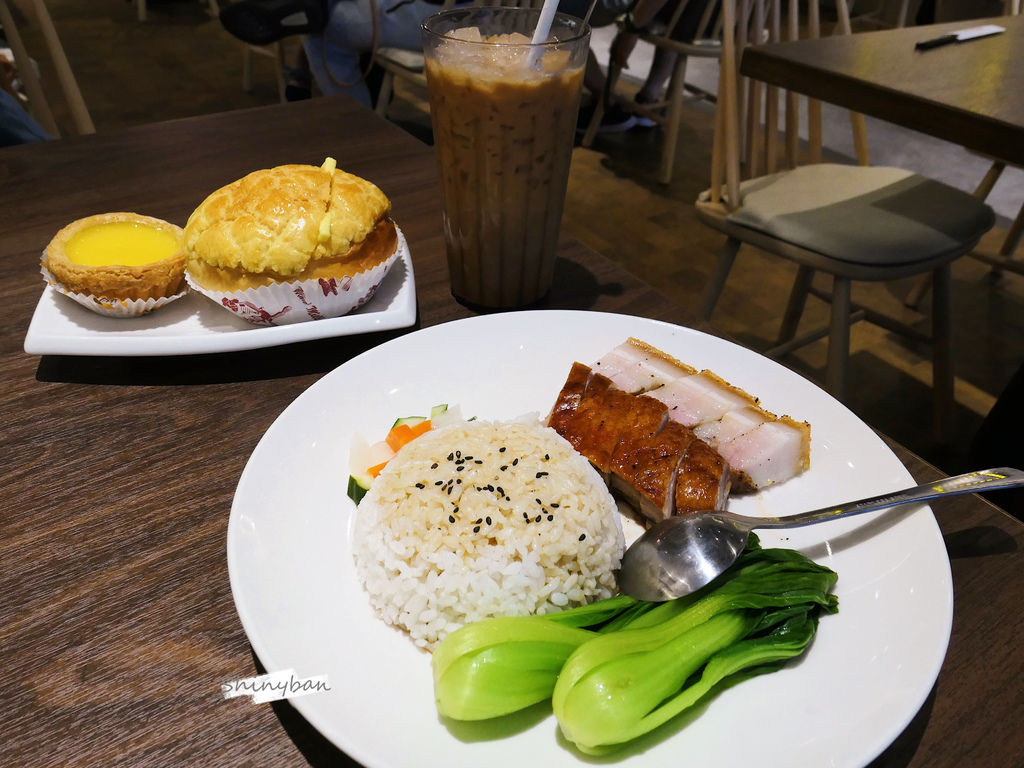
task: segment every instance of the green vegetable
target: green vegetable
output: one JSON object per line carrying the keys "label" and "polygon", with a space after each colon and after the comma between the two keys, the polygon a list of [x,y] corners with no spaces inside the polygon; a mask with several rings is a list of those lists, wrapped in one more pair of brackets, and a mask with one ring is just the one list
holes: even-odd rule
{"label": "green vegetable", "polygon": [[413,416],[409,417],[401,417],[395,420],[391,428],[406,424],[410,426],[415,426],[427,420],[427,417],[417,416]]}
{"label": "green vegetable", "polygon": [[479,720],[511,713],[549,698],[560,670],[572,651],[596,634],[596,629],[615,617],[634,608],[654,606],[622,595],[558,613],[523,617],[500,617],[466,625],[446,637],[434,650],[432,664],[436,704],[440,715],[459,720]]}
{"label": "green vegetable", "polygon": [[354,473],[349,476],[347,491],[347,495],[354,503],[358,504],[368,491],[372,482],[372,478],[368,474],[362,473]]}
{"label": "green vegetable", "polygon": [[816,631],[818,614],[837,611],[837,599],[830,593],[837,574],[788,549],[758,549],[757,541],[723,576],[692,595],[656,605],[620,596],[558,613],[538,616],[497,618],[468,625],[449,635],[434,651],[433,668],[436,704],[441,715],[458,720],[479,720],[507,714],[550,698],[563,735],[585,753],[606,753],[660,726],[716,690],[719,683],[731,683],[775,669],[804,650]]}
{"label": "green vegetable", "polygon": [[[563,735],[585,753],[603,754],[660,726],[707,695],[716,683],[745,671],[770,672],[777,664],[802,652],[814,634],[819,611],[836,612],[837,600],[830,592],[837,575],[790,550],[761,550],[745,554],[734,568],[690,599],[668,602],[645,614],[624,630],[595,637],[575,650],[560,672],[551,701]],[[703,668],[698,679],[690,679]]]}

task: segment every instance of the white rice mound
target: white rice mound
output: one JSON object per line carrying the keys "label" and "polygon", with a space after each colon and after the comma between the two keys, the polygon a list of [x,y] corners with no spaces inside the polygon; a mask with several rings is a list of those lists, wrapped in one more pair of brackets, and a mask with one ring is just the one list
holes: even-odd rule
{"label": "white rice mound", "polygon": [[357,573],[375,610],[385,622],[406,630],[418,646],[431,649],[449,633],[467,623],[491,617],[548,613],[616,595],[616,572],[625,546],[616,504],[596,470],[555,431],[535,423],[471,421],[433,430],[404,446],[379,475],[357,508],[352,541]]}

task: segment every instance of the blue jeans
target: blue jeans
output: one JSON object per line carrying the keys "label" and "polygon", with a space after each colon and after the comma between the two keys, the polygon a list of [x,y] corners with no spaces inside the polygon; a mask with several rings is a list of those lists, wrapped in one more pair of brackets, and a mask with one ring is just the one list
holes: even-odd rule
{"label": "blue jeans", "polygon": [[[372,104],[368,88],[361,78],[362,72],[360,57],[370,51],[372,46],[373,24],[369,0],[334,0],[331,5],[327,27],[321,35],[309,35],[304,43],[311,70],[319,88],[325,94],[347,93],[366,105]],[[377,15],[379,26],[379,47],[391,47],[418,51],[422,50],[420,25],[423,19],[441,10],[441,6],[419,0],[377,0]]]}
{"label": "blue jeans", "polygon": [[21,106],[13,96],[4,90],[0,88],[0,146],[10,146],[20,144],[47,140],[52,138],[43,129]]}

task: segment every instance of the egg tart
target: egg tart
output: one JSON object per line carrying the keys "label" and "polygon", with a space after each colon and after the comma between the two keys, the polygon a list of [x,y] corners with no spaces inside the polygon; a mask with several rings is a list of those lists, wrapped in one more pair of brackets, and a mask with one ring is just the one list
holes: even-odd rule
{"label": "egg tart", "polygon": [[179,295],[184,286],[185,258],[183,248],[183,229],[163,220],[131,212],[117,212],[95,215],[74,221],[60,230],[45,249],[41,266],[51,275],[56,286],[64,292],[88,296],[101,303],[149,302]]}

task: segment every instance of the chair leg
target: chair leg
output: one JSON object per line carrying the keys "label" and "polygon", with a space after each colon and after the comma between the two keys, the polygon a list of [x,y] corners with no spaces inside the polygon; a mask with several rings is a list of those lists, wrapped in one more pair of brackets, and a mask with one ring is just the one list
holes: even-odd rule
{"label": "chair leg", "polygon": [[249,92],[253,89],[252,71],[253,51],[249,45],[243,44],[242,51],[243,60],[242,67],[242,87],[243,91]]}
{"label": "chair leg", "polygon": [[919,276],[914,284],[908,292],[904,299],[904,305],[911,309],[917,309],[921,301],[931,286],[932,276],[930,273]]}
{"label": "chair leg", "polygon": [[666,126],[663,141],[661,164],[659,172],[659,181],[664,184],[670,184],[673,173],[681,119],[682,105],[684,93],[687,56],[677,55],[669,85],[669,97]]}
{"label": "chair leg", "polygon": [[740,241],[734,238],[728,238],[719,253],[718,260],[710,277],[705,287],[698,313],[699,318],[705,321],[709,320],[720,297],[740,246]]}
{"label": "chair leg", "polygon": [[797,275],[792,287],[778,337],[777,344],[782,344],[794,338],[805,307],[807,298],[814,274],[813,268],[802,265],[798,269]]}
{"label": "chair leg", "polygon": [[590,147],[595,139],[607,106],[614,92],[617,81],[621,73],[621,68],[614,61],[610,61],[606,78],[606,82],[602,98],[598,99],[591,119],[581,141],[581,146]]}
{"label": "chair leg", "polygon": [[392,94],[393,89],[394,75],[391,71],[385,70],[383,76],[378,94],[375,110],[376,114],[382,117],[386,117]]}
{"label": "chair leg", "polygon": [[933,271],[932,343],[933,352],[934,437],[941,444],[948,444],[951,438],[954,406],[954,383],[951,342],[951,265],[947,264]]}
{"label": "chair leg", "polygon": [[276,80],[279,96],[280,103],[286,103],[287,99],[286,94],[286,88],[287,86],[284,73],[285,55],[284,46],[282,41],[277,41],[274,46],[274,57],[276,76]]}
{"label": "chair leg", "polygon": [[836,276],[833,283],[829,340],[826,374],[826,390],[843,403],[846,399],[846,372],[849,353],[850,329],[851,289],[850,280]]}
{"label": "chair leg", "polygon": [[1000,255],[1008,259],[1013,257],[1014,253],[1020,244],[1021,240],[1024,235],[1024,206],[1023,204],[1015,219],[1008,231],[1007,235],[999,251]]}

